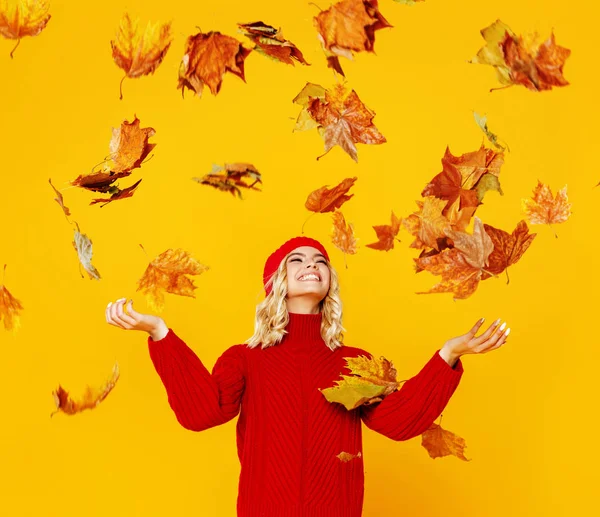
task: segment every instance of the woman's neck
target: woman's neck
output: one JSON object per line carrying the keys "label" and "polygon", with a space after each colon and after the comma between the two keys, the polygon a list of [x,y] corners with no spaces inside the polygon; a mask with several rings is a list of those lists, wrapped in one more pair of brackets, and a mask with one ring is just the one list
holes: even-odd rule
{"label": "woman's neck", "polygon": [[287,334],[284,338],[285,340],[294,341],[320,343],[322,342],[321,331],[322,316],[321,312],[314,313],[296,313],[288,311],[289,321],[286,327]]}

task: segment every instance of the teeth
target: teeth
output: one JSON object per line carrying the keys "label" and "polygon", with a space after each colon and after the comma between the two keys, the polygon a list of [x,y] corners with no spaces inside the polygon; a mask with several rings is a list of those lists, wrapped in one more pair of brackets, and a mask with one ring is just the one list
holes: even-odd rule
{"label": "teeth", "polygon": [[318,276],[317,276],[313,274],[309,274],[307,275],[303,275],[299,280],[311,279],[318,280],[319,280]]}

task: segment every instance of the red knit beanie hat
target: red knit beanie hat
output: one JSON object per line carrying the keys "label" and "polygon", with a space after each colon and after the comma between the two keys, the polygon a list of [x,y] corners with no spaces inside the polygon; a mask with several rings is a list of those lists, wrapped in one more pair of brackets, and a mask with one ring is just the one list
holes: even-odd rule
{"label": "red knit beanie hat", "polygon": [[329,257],[327,252],[323,245],[318,241],[309,237],[299,236],[290,239],[283,244],[269,256],[265,264],[263,274],[263,282],[267,296],[271,291],[271,285],[266,286],[266,283],[277,270],[281,262],[286,255],[295,249],[302,246],[310,246],[319,250],[326,258],[329,262]]}

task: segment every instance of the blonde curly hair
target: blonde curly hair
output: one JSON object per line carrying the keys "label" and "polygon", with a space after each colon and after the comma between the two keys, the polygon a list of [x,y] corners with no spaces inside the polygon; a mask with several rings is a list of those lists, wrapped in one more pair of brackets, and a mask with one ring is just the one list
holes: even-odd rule
{"label": "blonde curly hair", "polygon": [[[272,289],[262,302],[257,305],[256,309],[254,334],[246,342],[249,348],[254,348],[260,345],[264,349],[279,343],[287,332],[285,329],[289,321],[289,315],[286,302],[287,291],[287,259],[293,252],[289,252],[280,263],[276,271],[268,281],[266,286],[270,284]],[[327,347],[333,351],[343,345],[343,334],[345,330],[342,324],[342,304],[339,292],[340,288],[337,273],[328,260],[327,262],[330,274],[330,286],[327,294],[319,304],[319,309],[322,315],[321,330],[321,335]]]}

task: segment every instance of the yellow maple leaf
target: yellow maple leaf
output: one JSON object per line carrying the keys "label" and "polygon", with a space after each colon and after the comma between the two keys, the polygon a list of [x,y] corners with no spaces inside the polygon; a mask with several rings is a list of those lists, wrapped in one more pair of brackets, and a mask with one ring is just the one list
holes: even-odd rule
{"label": "yellow maple leaf", "polygon": [[0,35],[8,39],[16,39],[17,43],[10,53],[11,58],[13,58],[13,54],[19,44],[22,37],[27,36],[36,36],[44,29],[51,17],[48,12],[49,8],[48,2],[41,0],[0,0]]}
{"label": "yellow maple leaf", "polygon": [[112,53],[113,59],[118,66],[126,72],[120,83],[120,99],[122,99],[122,83],[126,77],[135,78],[153,73],[162,61],[168,50],[172,40],[170,22],[164,24],[148,22],[144,30],[139,27],[139,19],[133,21],[126,12],[121,19],[115,40],[111,40]]}
{"label": "yellow maple leaf", "polygon": [[142,277],[138,281],[138,290],[145,294],[148,303],[155,311],[161,311],[164,306],[164,292],[195,298],[194,291],[197,287],[187,275],[198,275],[209,269],[194,258],[186,251],[179,249],[168,249],[150,262]]}

